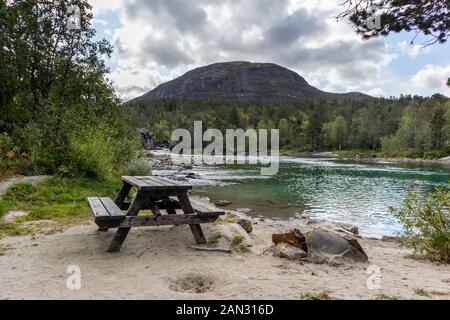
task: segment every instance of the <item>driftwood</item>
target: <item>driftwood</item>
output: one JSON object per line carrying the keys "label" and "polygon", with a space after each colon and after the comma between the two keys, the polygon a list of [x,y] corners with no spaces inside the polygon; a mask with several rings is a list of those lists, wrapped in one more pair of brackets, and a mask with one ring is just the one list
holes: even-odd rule
{"label": "driftwood", "polygon": [[200,251],[215,252],[221,252],[230,253],[233,251],[229,248],[218,247],[208,246],[190,246],[189,248]]}

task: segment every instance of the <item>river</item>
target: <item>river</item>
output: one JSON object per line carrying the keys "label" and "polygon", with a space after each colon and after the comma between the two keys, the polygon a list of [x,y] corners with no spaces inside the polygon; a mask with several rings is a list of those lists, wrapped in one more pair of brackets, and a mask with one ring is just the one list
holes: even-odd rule
{"label": "river", "polygon": [[173,175],[184,176],[194,187],[194,192],[208,197],[212,200],[228,200],[233,203],[226,209],[250,209],[247,214],[278,220],[295,220],[303,217],[348,223],[358,226],[361,235],[379,238],[384,235],[394,235],[402,232],[402,228],[389,211],[389,207],[400,207],[408,192],[415,191],[424,196],[437,187],[448,188],[450,179],[450,167],[439,166],[435,165],[345,161],[331,158],[302,158],[281,156],[278,175],[271,176],[260,176],[260,166],[249,165],[195,166],[187,171],[192,172],[187,178],[184,170],[155,170],[154,174],[169,176]]}

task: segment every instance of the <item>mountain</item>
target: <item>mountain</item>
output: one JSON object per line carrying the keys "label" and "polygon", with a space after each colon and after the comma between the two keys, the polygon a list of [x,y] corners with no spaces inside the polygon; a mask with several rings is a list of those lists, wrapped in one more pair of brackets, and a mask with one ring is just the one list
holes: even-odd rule
{"label": "mountain", "polygon": [[151,101],[176,98],[194,100],[274,101],[298,100],[303,99],[346,99],[357,100],[373,98],[367,95],[356,92],[340,94],[324,92],[308,84],[306,80],[295,72],[275,64],[268,63],[238,62],[218,63],[194,69],[171,81],[162,84],[140,97],[131,100],[126,104],[144,104]]}

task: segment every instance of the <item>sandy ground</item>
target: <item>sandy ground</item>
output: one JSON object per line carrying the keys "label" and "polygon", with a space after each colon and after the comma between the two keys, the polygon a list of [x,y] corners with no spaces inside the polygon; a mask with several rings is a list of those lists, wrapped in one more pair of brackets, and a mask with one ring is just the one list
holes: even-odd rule
{"label": "sandy ground", "polygon": [[[0,240],[3,253],[0,257],[0,299],[225,299],[299,299],[304,293],[318,293],[327,291],[332,298],[343,299],[374,299],[381,294],[404,299],[424,299],[425,297],[415,294],[414,289],[424,289],[428,291],[450,292],[450,267],[403,258],[409,251],[398,247],[395,243],[364,239],[360,240],[369,257],[370,263],[335,267],[290,261],[274,257],[268,249],[271,245],[271,234],[288,228],[267,221],[255,223],[252,235],[254,242],[254,253],[228,253],[195,251],[188,246],[195,244],[188,226],[133,229],[119,253],[113,254],[105,253],[114,231],[99,233],[94,224],[75,226],[61,233],[51,235],[11,237]],[[69,265],[78,265],[81,271],[81,290],[69,290],[65,284],[69,276],[66,272]],[[381,267],[381,289],[368,290],[366,270],[371,264]],[[432,299],[450,299],[449,295],[435,295]],[[214,226],[205,226],[205,233],[210,235]]]}

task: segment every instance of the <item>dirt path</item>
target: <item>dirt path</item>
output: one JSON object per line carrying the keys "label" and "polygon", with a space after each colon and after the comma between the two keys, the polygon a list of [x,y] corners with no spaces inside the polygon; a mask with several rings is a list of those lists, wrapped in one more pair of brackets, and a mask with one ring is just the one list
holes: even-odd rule
{"label": "dirt path", "polygon": [[[116,254],[109,254],[105,252],[114,232],[100,233],[93,224],[74,227],[62,233],[52,235],[11,237],[0,240],[3,253],[0,257],[0,299],[105,299],[109,298],[126,299],[299,299],[302,294],[326,292],[333,298],[344,299],[376,299],[381,293],[387,296],[406,299],[425,299],[414,291],[420,288],[430,292],[450,293],[450,267],[403,258],[409,251],[400,248],[394,243],[371,240],[360,240],[370,259],[370,263],[335,267],[307,263],[303,264],[273,257],[268,250],[271,244],[271,234],[287,229],[273,224],[260,222],[254,226],[253,239],[255,243],[255,253],[227,253],[195,251],[187,247],[195,244],[187,226],[133,229],[120,252]],[[65,272],[70,265],[79,266],[81,271],[81,290],[69,290],[65,284],[69,275]],[[381,269],[381,289],[368,290],[366,269],[371,265],[378,265]],[[433,299],[449,299],[450,295],[434,294]],[[206,235],[211,234],[211,227],[206,227]]]}

